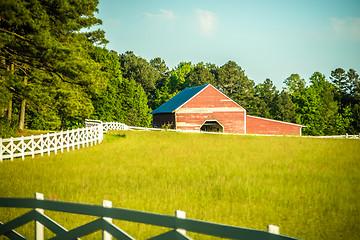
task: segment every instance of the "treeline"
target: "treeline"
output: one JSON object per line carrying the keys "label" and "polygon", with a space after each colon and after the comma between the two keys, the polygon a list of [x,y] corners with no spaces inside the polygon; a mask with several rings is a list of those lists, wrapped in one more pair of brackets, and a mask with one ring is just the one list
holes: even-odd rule
{"label": "treeline", "polygon": [[220,67],[210,63],[198,63],[182,62],[171,71],[160,57],[148,61],[130,52],[119,54],[104,47],[107,42],[103,30],[83,31],[101,23],[94,15],[97,10],[97,0],[30,1],[0,1],[0,136],[5,137],[9,136],[17,129],[35,129],[54,130],[74,128],[82,125],[87,117],[107,121],[117,121],[136,126],[151,126],[152,117],[149,113],[185,88],[210,83],[248,110],[248,114],[306,125],[304,134],[315,135],[358,134],[360,130],[360,110],[359,75],[352,69],[346,71],[340,68],[331,71],[329,79],[317,72],[313,74],[307,83],[298,74],[293,74],[284,80],[284,89],[278,90],[270,79],[258,84],[247,77],[244,70],[233,61],[229,61]]}

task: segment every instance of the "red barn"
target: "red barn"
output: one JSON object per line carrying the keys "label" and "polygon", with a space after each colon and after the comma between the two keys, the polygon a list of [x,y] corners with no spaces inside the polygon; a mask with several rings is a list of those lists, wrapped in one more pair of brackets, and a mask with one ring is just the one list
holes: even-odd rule
{"label": "red barn", "polygon": [[172,129],[187,130],[216,131],[231,133],[248,134],[266,134],[289,135],[301,135],[301,125],[250,116],[247,116],[245,109],[211,85],[211,84],[195,87],[185,89],[155,110],[150,113],[153,114],[153,126],[156,128],[162,127],[163,125],[170,124]]}

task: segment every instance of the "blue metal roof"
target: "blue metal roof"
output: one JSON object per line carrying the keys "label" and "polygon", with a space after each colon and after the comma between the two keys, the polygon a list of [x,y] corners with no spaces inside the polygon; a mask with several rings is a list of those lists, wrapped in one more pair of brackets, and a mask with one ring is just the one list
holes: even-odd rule
{"label": "blue metal roof", "polygon": [[152,110],[151,114],[166,113],[171,113],[173,112],[193,97],[207,86],[210,84],[206,84],[208,85],[204,85],[190,88],[186,88],[169,100],[159,107],[153,111]]}

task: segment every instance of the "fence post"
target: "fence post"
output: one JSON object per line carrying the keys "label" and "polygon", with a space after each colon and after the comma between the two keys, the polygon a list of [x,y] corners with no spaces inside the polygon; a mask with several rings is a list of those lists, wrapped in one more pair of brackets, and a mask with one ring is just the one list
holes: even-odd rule
{"label": "fence post", "polygon": [[72,129],[71,132],[71,136],[72,150],[75,150],[75,141],[76,143],[75,134],[75,129]]}
{"label": "fence post", "polygon": [[75,134],[75,129],[72,129],[71,132],[72,137],[71,141],[72,145],[72,150],[75,150],[75,145],[76,141]]}
{"label": "fence post", "polygon": [[60,138],[60,143],[61,153],[63,153],[64,144],[64,140],[63,131],[62,129],[61,131],[60,135],[61,133]]}
{"label": "fence post", "polygon": [[47,133],[46,140],[47,138],[47,151],[49,157],[50,155],[50,150],[51,144],[50,137],[50,133]]}
{"label": "fence post", "polygon": [[35,152],[35,141],[34,143],[35,139],[34,141],[34,135],[31,135],[31,141],[30,139],[31,143],[31,148],[32,158],[34,158]]}
{"label": "fence post", "polygon": [[103,123],[102,123],[98,125],[99,137],[98,143],[100,144],[103,140],[103,127],[104,129]]}
{"label": "fence post", "polygon": [[89,135],[90,135],[89,132],[90,132],[88,127],[85,127],[86,131],[86,137],[85,135],[86,141],[86,147],[89,147],[89,142],[90,140],[88,139],[91,139]]}
{"label": "fence post", "polygon": [[[106,231],[103,230],[102,239],[105,240],[110,240],[112,239],[112,235]],[[103,201],[103,207],[108,208],[112,208],[112,201],[104,200]],[[104,217],[103,219],[108,222],[111,223],[112,223],[112,218]]]}
{"label": "fence post", "polygon": [[40,134],[40,141],[39,139],[40,143],[40,146],[41,156],[43,156],[44,144],[44,139],[43,134]]}
{"label": "fence post", "polygon": [[22,160],[24,160],[25,156],[25,145],[24,136],[21,136],[20,144],[21,148]]}
{"label": "fence post", "polygon": [[82,139],[82,147],[85,148],[86,146],[86,136],[87,132],[86,128],[81,128],[81,131],[82,135],[81,133]]}
{"label": "fence post", "polygon": [[279,231],[279,227],[274,225],[269,225],[267,226],[267,230],[269,233],[276,234],[280,234]]}
{"label": "fence post", "polygon": [[[44,240],[44,227],[41,223],[36,221],[35,224],[35,240]],[[44,200],[44,195],[41,193],[35,193],[35,199],[40,200]],[[42,209],[36,208],[35,210],[42,214],[44,214],[44,210]]]}
{"label": "fence post", "polygon": [[71,151],[70,150],[70,132],[68,129],[66,132],[66,137],[65,135],[67,147],[67,152]]}
{"label": "fence post", "polygon": [[92,136],[94,136],[93,132],[94,134],[94,129],[91,125],[91,127],[89,127],[90,131],[89,142],[90,140],[90,146],[93,146],[94,141],[94,137]]}
{"label": "fence post", "polygon": [[58,133],[56,131],[54,134],[54,139],[55,137],[54,142],[54,148],[55,154],[57,154],[58,142],[59,142],[58,139],[58,135],[57,137]]}
{"label": "fence post", "polygon": [[78,139],[77,146],[78,151],[80,148],[81,142],[81,138],[80,129],[76,129],[75,132],[77,132],[77,141]]}
{"label": "fence post", "polygon": [[14,141],[12,136],[10,142],[11,143],[10,146],[11,157],[11,161],[13,161],[14,157],[13,154],[14,156]]}
{"label": "fence post", "polygon": [[[180,210],[176,210],[175,213],[175,217],[181,219],[185,219],[186,217],[186,212]],[[177,230],[176,228],[176,231],[184,235],[186,235],[186,230],[178,228]]]}
{"label": "fence post", "polygon": [[0,139],[0,161],[2,164],[3,160],[3,145],[2,141],[3,141],[1,137]]}

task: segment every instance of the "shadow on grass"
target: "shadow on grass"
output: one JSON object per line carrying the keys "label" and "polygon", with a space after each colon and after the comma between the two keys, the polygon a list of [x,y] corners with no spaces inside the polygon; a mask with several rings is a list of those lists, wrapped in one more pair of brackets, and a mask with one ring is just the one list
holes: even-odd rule
{"label": "shadow on grass", "polygon": [[110,135],[117,138],[122,137],[120,138],[125,138],[126,136],[126,134],[122,133],[114,133],[116,134],[112,134]]}

